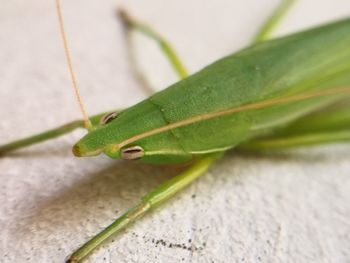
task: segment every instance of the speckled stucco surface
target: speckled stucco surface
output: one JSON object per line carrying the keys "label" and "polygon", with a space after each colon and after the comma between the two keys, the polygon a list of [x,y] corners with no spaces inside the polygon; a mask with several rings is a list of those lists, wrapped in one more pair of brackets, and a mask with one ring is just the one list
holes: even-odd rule
{"label": "speckled stucco surface", "polygon": [[[350,145],[336,145],[269,154],[251,154],[229,153],[201,178],[169,202],[108,242],[91,256],[86,262],[316,262],[350,262]],[[73,158],[70,147],[85,132],[77,131],[69,135],[0,158],[0,262],[62,262],[72,251],[110,223],[144,194],[177,173],[182,167],[161,167],[111,160],[106,157],[83,159]],[[83,95],[91,114],[132,105],[146,96],[133,77],[120,25],[114,16],[115,7],[122,6],[137,17],[146,21],[170,40],[192,72],[220,57],[247,45],[259,26],[278,3],[274,0],[220,1],[185,0],[169,1],[120,1],[73,0],[63,1],[68,33]],[[14,0],[2,2],[0,11],[0,143],[45,130],[78,118],[80,114],[71,89],[63,53],[53,1],[35,1]],[[346,0],[300,1],[278,32],[284,34],[337,18],[350,15],[350,2]],[[141,39],[143,44],[138,48],[143,67],[156,87],[164,87],[175,81],[176,77],[152,43]]]}

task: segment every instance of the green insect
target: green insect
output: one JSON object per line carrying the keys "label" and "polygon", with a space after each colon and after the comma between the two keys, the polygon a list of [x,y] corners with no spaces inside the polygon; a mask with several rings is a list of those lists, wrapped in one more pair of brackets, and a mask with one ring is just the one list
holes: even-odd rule
{"label": "green insect", "polygon": [[[236,148],[248,151],[261,151],[336,142],[348,142],[350,138],[350,70],[350,18],[344,20],[281,38],[269,40],[271,33],[291,5],[292,1],[284,1],[260,32],[252,45],[234,54],[219,60],[190,76],[171,46],[150,28],[132,19],[123,12],[121,16],[128,30],[138,30],[159,42],[160,46],[182,80],[127,109],[117,112],[96,115],[35,136],[13,142],[0,147],[1,154],[62,135],[84,125],[90,131],[72,147],[74,155],[82,157],[99,155],[103,153],[115,159],[138,160],[148,163],[161,164],[190,163],[189,168],[144,196],[139,204],[129,210],[104,230],[72,254],[68,262],[78,262],[83,259],[108,238],[126,227],[152,209],[163,203],[203,174],[228,150]],[[66,45],[70,66],[69,50]]]}

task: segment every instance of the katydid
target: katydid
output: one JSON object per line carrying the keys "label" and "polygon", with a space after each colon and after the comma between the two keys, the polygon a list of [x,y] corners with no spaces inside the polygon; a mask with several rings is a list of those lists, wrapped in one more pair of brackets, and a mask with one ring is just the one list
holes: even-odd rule
{"label": "katydid", "polygon": [[277,149],[315,144],[350,141],[350,110],[347,103],[350,98],[350,20],[348,19],[274,40],[266,39],[291,2],[286,0],[256,38],[257,43],[234,54],[217,61],[195,74],[188,76],[186,70],[171,47],[149,28],[123,14],[123,19],[128,29],[140,30],[160,42],[178,74],[184,79],[132,107],[117,113],[99,114],[92,118],[78,121],[46,133],[5,145],[0,148],[2,154],[12,150],[61,135],[85,124],[89,131],[73,148],[73,153],[77,156],[93,156],[104,153],[113,158],[130,159],[156,164],[183,163],[194,162],[188,169],[145,196],[142,201],[72,255],[69,262],[77,262],[81,260],[106,239],[140,217],[153,208],[161,204],[200,176],[228,150],[235,148],[260,150]]}

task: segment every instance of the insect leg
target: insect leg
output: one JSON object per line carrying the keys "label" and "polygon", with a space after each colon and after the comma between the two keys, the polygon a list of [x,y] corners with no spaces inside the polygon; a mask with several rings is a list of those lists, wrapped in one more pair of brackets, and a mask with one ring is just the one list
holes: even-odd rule
{"label": "insect leg", "polygon": [[[161,49],[169,60],[170,63],[181,78],[187,77],[187,71],[185,67],[179,58],[174,49],[168,42],[157,33],[149,27],[143,24],[132,19],[124,12],[119,12],[120,17],[122,18],[127,31],[132,30],[137,30],[141,32],[150,37],[159,43]],[[73,131],[78,128],[83,128],[84,124],[83,120],[77,120],[44,132],[11,142],[4,145],[0,145],[0,155],[3,155],[12,151],[32,145],[38,143],[51,139],[53,139]],[[99,123],[100,118],[107,113],[102,113],[91,117],[90,119],[93,125],[93,126]]]}
{"label": "insect leg", "polygon": [[[179,175],[161,185],[153,191],[145,195],[139,204],[129,210],[96,236],[86,243],[70,256],[67,262],[78,262],[84,258],[107,239],[112,235],[117,233],[131,223],[135,221],[152,209],[158,206],[177,193],[203,174],[219,159],[224,155],[224,152],[208,155],[200,160],[185,171]],[[133,26],[136,27],[150,37],[161,43],[161,47],[168,56],[172,64],[179,74],[180,78],[187,76],[187,72],[179,61],[177,56],[166,42],[161,42],[163,41],[161,37],[149,28],[132,20],[123,12],[122,15],[129,26],[129,23],[134,23]]]}
{"label": "insect leg", "polygon": [[[0,146],[0,156],[16,150],[51,139],[53,139],[73,131],[79,128],[84,128],[84,120],[76,120],[50,130],[24,138],[5,144]],[[102,113],[92,116],[90,119],[93,125],[98,124],[102,116],[103,116],[107,113]]]}
{"label": "insect leg", "polygon": [[327,132],[323,132],[308,134],[291,135],[287,137],[271,137],[254,140],[250,142],[239,147],[239,149],[257,151],[263,151],[278,150],[292,148],[309,146],[313,146],[325,144],[346,142],[350,142],[350,130],[342,130],[344,131]]}
{"label": "insect leg", "polygon": [[153,209],[159,206],[191,183],[206,172],[216,160],[220,158],[224,153],[215,153],[202,158],[189,168],[180,174],[157,187],[157,188],[145,195],[137,205],[130,209],[105,229],[73,253],[67,262],[78,262],[84,258],[103,242],[111,236],[119,232],[127,226],[135,221]]}
{"label": "insect leg", "polygon": [[272,34],[273,32],[281,22],[283,18],[284,18],[296,1],[297,0],[283,0],[279,6],[269,18],[266,23],[262,26],[258,33],[255,37],[253,43],[256,43],[264,41],[272,38]]}
{"label": "insect leg", "polygon": [[336,107],[312,113],[300,119],[295,121],[283,129],[276,130],[273,134],[265,137],[255,139],[240,146],[240,148],[247,150],[256,150],[260,151],[265,150],[276,150],[288,148],[308,146],[342,142],[350,142],[350,108],[346,104],[343,105],[335,105]]}
{"label": "insect leg", "polygon": [[185,66],[177,54],[175,50],[167,40],[163,38],[160,34],[147,25],[141,22],[136,20],[129,15],[125,10],[119,10],[118,15],[122,21],[124,25],[126,32],[131,32],[131,30],[135,30],[142,33],[148,37],[149,37],[158,43],[161,50],[167,58],[175,71],[181,79],[188,76],[188,72]]}

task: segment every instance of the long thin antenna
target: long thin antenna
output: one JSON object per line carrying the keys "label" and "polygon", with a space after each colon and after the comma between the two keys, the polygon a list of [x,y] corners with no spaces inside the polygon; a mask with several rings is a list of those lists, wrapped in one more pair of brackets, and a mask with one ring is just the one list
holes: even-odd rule
{"label": "long thin antenna", "polygon": [[67,61],[71,77],[72,82],[77,99],[84,118],[84,126],[87,130],[91,130],[92,128],[92,124],[87,113],[86,108],[83,102],[79,87],[77,83],[77,81],[75,73],[71,56],[71,53],[68,44],[67,36],[65,31],[64,20],[60,0],[56,0],[56,7],[58,15],[61,33],[64,45],[65,54]]}

